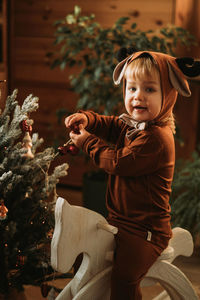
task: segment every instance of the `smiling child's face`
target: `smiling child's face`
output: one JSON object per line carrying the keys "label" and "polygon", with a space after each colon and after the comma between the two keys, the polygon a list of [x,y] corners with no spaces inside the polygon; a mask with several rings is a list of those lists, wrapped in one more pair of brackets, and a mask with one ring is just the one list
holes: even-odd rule
{"label": "smiling child's face", "polygon": [[127,70],[126,75],[125,103],[125,107],[130,116],[136,121],[147,121],[154,120],[159,114],[161,110],[162,102],[162,95],[159,72],[154,68],[150,74],[139,76],[135,76]]}

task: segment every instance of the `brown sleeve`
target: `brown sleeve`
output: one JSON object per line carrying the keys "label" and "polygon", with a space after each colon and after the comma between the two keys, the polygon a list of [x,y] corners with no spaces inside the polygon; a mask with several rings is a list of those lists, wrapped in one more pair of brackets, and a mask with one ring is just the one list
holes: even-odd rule
{"label": "brown sleeve", "polygon": [[108,142],[115,144],[117,141],[121,132],[123,127],[125,126],[124,124],[118,117],[114,116],[108,116],[100,115],[91,111],[79,111],[87,116],[88,120],[88,125],[86,128],[86,130],[100,138]]}
{"label": "brown sleeve", "polygon": [[130,145],[119,149],[114,149],[108,145],[102,140],[93,135],[89,136],[83,145],[83,149],[92,159],[95,164],[100,168],[104,169],[107,173],[122,176],[139,176],[151,173],[155,171],[161,167],[160,162],[163,148],[162,143],[159,139],[152,135],[140,134]]}

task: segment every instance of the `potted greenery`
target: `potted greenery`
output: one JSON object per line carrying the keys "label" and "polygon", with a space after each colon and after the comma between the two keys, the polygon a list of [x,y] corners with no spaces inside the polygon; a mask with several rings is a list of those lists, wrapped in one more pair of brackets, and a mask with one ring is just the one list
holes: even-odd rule
{"label": "potted greenery", "polygon": [[195,40],[187,31],[182,28],[173,25],[157,30],[142,31],[138,29],[136,23],[128,24],[130,20],[128,17],[123,17],[116,21],[114,25],[108,28],[104,28],[95,21],[95,17],[92,13],[90,16],[81,16],[81,7],[75,6],[73,13],[68,15],[63,19],[55,22],[56,29],[56,33],[55,45],[59,45],[60,51],[54,53],[54,61],[51,68],[59,66],[62,70],[76,66],[79,70],[69,76],[69,80],[73,90],[79,97],[76,108],[89,109],[107,114],[111,114],[115,113],[120,109],[120,105],[122,101],[122,96],[120,91],[113,84],[112,77],[112,73],[116,63],[116,54],[120,47],[133,47],[138,50],[147,50],[158,51],[171,54],[173,55],[178,43],[188,45]]}
{"label": "potted greenery", "polygon": [[200,156],[198,151],[195,151],[190,159],[185,161],[181,160],[176,160],[176,166],[174,178],[173,182],[171,199],[172,211],[172,222],[174,226],[182,227],[190,231],[195,239],[199,237],[200,231]]}
{"label": "potted greenery", "polygon": [[[130,19],[127,17],[123,17],[116,21],[114,25],[108,28],[103,28],[100,24],[96,22],[93,13],[89,16],[85,16],[81,14],[81,8],[75,5],[73,13],[69,14],[63,19],[55,22],[56,30],[55,46],[59,48],[59,52],[54,52],[53,57],[54,61],[51,68],[59,66],[62,70],[71,68],[71,73],[69,79],[72,89],[78,96],[77,109],[91,109],[100,113],[107,114],[116,114],[120,112],[122,103],[122,94],[119,88],[115,88],[112,79],[112,72],[117,62],[116,58],[116,54],[120,47],[133,47],[139,50],[150,50],[173,54],[175,49],[179,43],[188,45],[194,42],[194,38],[184,29],[173,25],[157,30],[140,31],[135,23],[130,24]],[[90,175],[85,177],[86,182],[94,177]],[[86,188],[85,192],[89,198],[90,191]],[[93,195],[90,202],[93,203]],[[96,191],[95,198],[98,193]],[[91,186],[92,188],[94,181]]]}

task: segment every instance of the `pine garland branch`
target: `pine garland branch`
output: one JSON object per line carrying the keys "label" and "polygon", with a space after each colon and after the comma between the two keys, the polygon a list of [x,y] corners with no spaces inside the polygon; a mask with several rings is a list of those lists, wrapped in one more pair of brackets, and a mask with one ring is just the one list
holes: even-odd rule
{"label": "pine garland branch", "polygon": [[17,143],[19,144],[14,145],[12,149],[8,149],[10,148],[4,150],[5,156],[0,164],[0,175],[2,175],[2,173],[9,169],[17,169],[17,166],[22,166],[25,160],[22,156],[22,155],[25,151],[21,148],[22,144],[21,143]]}
{"label": "pine garland branch", "polygon": [[67,171],[69,167],[70,166],[66,163],[64,164],[63,164],[59,166],[57,166],[54,170],[53,174],[49,176],[48,181],[48,186],[43,189],[43,193],[48,193],[50,194],[54,189],[55,185],[59,182],[59,178],[66,176],[68,174]]}
{"label": "pine garland branch", "polygon": [[33,154],[35,154],[36,150],[42,145],[44,141],[43,138],[38,139],[40,138],[39,137],[38,133],[34,133],[32,136],[32,145],[33,143],[32,150]]}
{"label": "pine garland branch", "polygon": [[22,176],[21,175],[13,174],[12,175],[9,179],[9,180],[4,187],[2,192],[3,196],[4,199],[8,198],[10,193],[12,193],[14,189],[15,191],[16,186],[18,186],[18,184],[21,184],[22,178]]}
{"label": "pine garland branch", "polygon": [[10,179],[11,178],[13,174],[12,171],[10,171],[3,173],[3,174],[0,178],[0,185],[4,186],[3,185],[5,186],[6,181]]}
{"label": "pine garland branch", "polygon": [[16,100],[17,95],[18,91],[16,90],[14,90],[12,94],[13,95],[8,96],[7,99],[4,110],[1,114],[0,117],[0,126],[1,126],[5,123],[7,116],[11,114],[11,113],[14,109],[16,106],[18,102]]}
{"label": "pine garland branch", "polygon": [[19,115],[23,114],[22,115],[30,114],[32,112],[36,111],[38,109],[39,105],[38,103],[39,99],[38,97],[34,97],[31,93],[24,101],[21,108],[21,114]]}
{"label": "pine garland branch", "polygon": [[[16,98],[17,94],[17,90],[15,90],[12,95],[7,98],[6,105],[4,111],[1,115],[1,119],[0,124],[1,124],[0,131],[0,148],[9,147],[10,149],[13,145],[16,139],[20,137],[22,130],[21,132],[20,124],[23,120],[27,120],[30,113],[37,110],[39,106],[38,102],[39,98],[38,97],[34,97],[30,94],[24,101],[24,102],[21,107],[17,103]],[[13,117],[11,121],[10,123],[10,115],[9,115],[13,110]],[[29,120],[29,124],[30,123],[34,122],[31,120]]]}

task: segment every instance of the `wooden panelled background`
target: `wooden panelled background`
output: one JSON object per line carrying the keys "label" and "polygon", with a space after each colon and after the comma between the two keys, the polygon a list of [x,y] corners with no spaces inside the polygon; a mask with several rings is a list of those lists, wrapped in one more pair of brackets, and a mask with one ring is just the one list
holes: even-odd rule
{"label": "wooden panelled background", "polygon": [[[61,108],[65,108],[70,111],[74,111],[77,97],[71,92],[68,80],[68,76],[71,70],[60,71],[59,68],[50,70],[50,62],[46,54],[55,49],[53,45],[55,27],[54,29],[53,24],[56,20],[64,18],[67,14],[73,11],[74,5],[80,5],[84,14],[88,14],[95,13],[97,21],[105,27],[110,26],[119,18],[123,16],[129,16],[132,22],[136,22],[140,30],[155,29],[177,20],[184,19],[184,12],[181,11],[182,16],[176,19],[177,13],[177,1],[173,0],[99,0],[79,0],[75,1],[71,0],[11,0],[9,6],[9,76],[8,80],[10,93],[15,87],[19,90],[18,95],[18,99],[23,99],[31,93],[40,98],[39,103],[40,107],[38,111],[32,115],[34,122],[33,130],[38,132],[45,140],[45,146],[52,145],[58,140],[63,138],[67,134],[63,122],[59,125],[57,121],[56,111]],[[73,158],[67,156],[59,159],[59,163],[65,160],[70,164],[69,175],[65,178],[64,183],[74,186],[81,186],[83,172],[92,166],[85,163],[84,159],[79,157]],[[187,144],[185,150],[181,149],[181,152],[188,154],[194,146],[196,142],[196,130],[198,126],[198,107],[197,102],[193,101],[192,104],[188,102],[177,106],[177,113],[181,112],[180,116],[192,110],[192,115],[193,125],[188,128],[192,130],[192,134],[186,134]],[[178,119],[184,123],[183,117]],[[187,26],[183,21],[182,25]],[[197,89],[196,94],[200,91]],[[180,11],[180,4],[178,8]]]}
{"label": "wooden panelled background", "polygon": [[[200,144],[200,108],[199,104],[200,100],[200,76],[195,80],[191,80],[190,84],[192,95],[190,98],[186,98],[180,97],[176,104],[176,111],[177,119],[181,129],[181,133],[184,140],[184,147],[177,147],[178,156],[189,157],[195,146]],[[188,30],[196,37],[196,46],[192,46],[189,50],[184,47],[177,50],[177,51],[180,56],[187,56],[196,58],[200,61],[200,20],[199,16],[200,10],[200,0],[176,0],[175,15],[175,24]]]}

